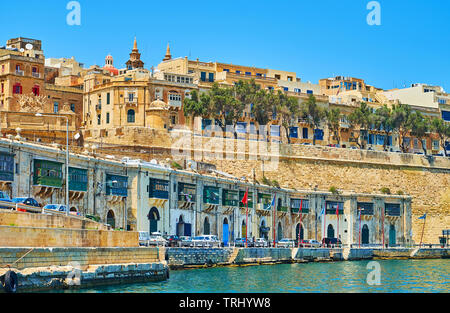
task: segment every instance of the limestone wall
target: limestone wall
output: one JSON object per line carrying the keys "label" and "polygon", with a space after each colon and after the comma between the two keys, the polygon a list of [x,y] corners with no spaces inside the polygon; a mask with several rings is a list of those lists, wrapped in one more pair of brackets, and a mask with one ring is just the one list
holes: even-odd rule
{"label": "limestone wall", "polygon": [[226,263],[228,262],[232,252],[232,249],[227,248],[217,249],[187,248],[166,248],[166,258],[170,266],[176,266],[196,265],[215,264]]}
{"label": "limestone wall", "polygon": [[[36,248],[30,252],[30,248],[0,248],[0,268],[4,268],[6,264],[10,264],[12,268],[20,269],[53,266],[67,266],[71,262],[76,262],[80,265],[81,269],[94,265],[118,264],[137,263],[149,263],[161,261],[158,254],[158,248]],[[24,256],[18,263],[13,263]]]}
{"label": "limestone wall", "polygon": [[85,230],[79,229],[44,228],[5,226],[0,226],[0,247],[138,247],[139,243],[138,232],[111,231]]}
{"label": "limestone wall", "polygon": [[67,217],[63,215],[37,214],[11,211],[0,211],[0,225],[3,226],[37,227],[40,228],[66,228],[71,229],[104,230],[108,230],[108,227],[104,224],[97,223],[90,220],[73,217]]}

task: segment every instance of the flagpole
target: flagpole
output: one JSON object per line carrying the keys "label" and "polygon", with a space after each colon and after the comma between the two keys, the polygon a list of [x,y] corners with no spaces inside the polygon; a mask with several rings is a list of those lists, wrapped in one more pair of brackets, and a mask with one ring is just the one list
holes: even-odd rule
{"label": "flagpole", "polygon": [[275,218],[276,214],[275,210],[276,202],[276,192],[275,195],[273,202],[274,203],[273,206],[273,246],[275,249],[275,237],[276,233],[275,230]]}
{"label": "flagpole", "polygon": [[426,215],[425,215],[423,227],[422,232],[421,239],[419,247],[419,249],[421,248],[423,237],[424,231],[426,220]]}
{"label": "flagpole", "polygon": [[246,248],[248,248],[248,187],[246,191],[247,196],[246,203]]}
{"label": "flagpole", "polygon": [[359,216],[359,250],[361,247],[361,208],[358,208]]}
{"label": "flagpole", "polygon": [[325,248],[325,240],[324,240],[326,237],[325,236],[326,220],[326,207],[325,205],[324,212],[324,225],[323,238],[323,245]]}
{"label": "flagpole", "polygon": [[382,247],[384,250],[385,246],[385,236],[384,231],[385,233],[384,226],[384,208],[382,208]]}
{"label": "flagpole", "polygon": [[300,223],[299,228],[298,243],[298,249],[300,246],[301,235],[302,223],[301,225],[302,221],[302,204],[303,200],[301,199],[300,215]]}
{"label": "flagpole", "polygon": [[337,211],[336,209],[337,217],[337,240],[336,244],[339,245],[339,204],[337,204]]}

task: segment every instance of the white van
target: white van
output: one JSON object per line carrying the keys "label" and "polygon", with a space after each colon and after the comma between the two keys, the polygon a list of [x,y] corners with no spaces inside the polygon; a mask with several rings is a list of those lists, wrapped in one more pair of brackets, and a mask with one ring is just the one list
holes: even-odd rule
{"label": "white van", "polygon": [[142,246],[149,246],[149,242],[150,238],[149,232],[144,231],[140,231],[139,234],[139,245]]}

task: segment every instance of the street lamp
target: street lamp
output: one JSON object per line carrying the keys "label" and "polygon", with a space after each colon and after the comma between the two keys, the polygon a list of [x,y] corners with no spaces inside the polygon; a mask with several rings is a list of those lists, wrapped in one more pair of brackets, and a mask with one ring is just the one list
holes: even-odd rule
{"label": "street lamp", "polygon": [[66,216],[68,216],[70,211],[69,204],[69,119],[67,116],[52,114],[48,114],[36,113],[35,116],[38,117],[51,117],[62,118],[66,119],[66,176],[66,190],[65,194],[66,206]]}

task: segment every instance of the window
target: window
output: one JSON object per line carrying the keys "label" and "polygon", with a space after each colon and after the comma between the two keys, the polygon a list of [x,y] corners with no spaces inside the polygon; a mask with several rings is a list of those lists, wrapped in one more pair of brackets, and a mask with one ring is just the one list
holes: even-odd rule
{"label": "window", "polygon": [[251,76],[253,74],[250,72],[246,72],[245,75],[247,76]]}
{"label": "window", "polygon": [[446,99],[438,99],[439,104],[446,104]]}
{"label": "window", "polygon": [[164,180],[155,179],[151,178],[150,181],[150,187],[149,198],[168,199],[169,199],[169,182]]}
{"label": "window", "polygon": [[294,88],[294,92],[299,93],[301,93],[301,89],[297,88]]}
{"label": "window", "polygon": [[110,93],[107,93],[107,97],[106,104],[110,104]]}
{"label": "window", "polygon": [[313,91],[311,90],[307,90],[307,94],[313,94]]}
{"label": "window", "polygon": [[99,115],[101,114],[97,115],[97,124],[100,125],[101,125],[101,115]]}
{"label": "window", "polygon": [[128,96],[128,100],[131,102],[135,101],[134,100],[134,93],[129,93]]}
{"label": "window", "polygon": [[13,88],[13,94],[22,94],[22,87],[20,83],[18,83],[14,85]]}
{"label": "window", "polygon": [[323,130],[319,129],[315,129],[314,131],[316,140],[323,140],[324,132]]}
{"label": "window", "polygon": [[55,101],[54,104],[54,113],[58,113],[59,109],[59,103]]}
{"label": "window", "polygon": [[283,87],[283,90],[287,92],[288,90],[289,92],[289,88],[287,87]]}
{"label": "window", "polygon": [[432,143],[432,149],[435,150],[439,150],[440,148],[440,144],[439,140],[433,140]]}
{"label": "window", "polygon": [[229,69],[223,69],[223,71],[229,73]]}
{"label": "window", "polygon": [[236,74],[239,74],[237,75],[241,74],[241,71],[236,70]]}
{"label": "window", "polygon": [[442,111],[442,119],[445,121],[450,122],[450,111]]}
{"label": "window", "polygon": [[289,76],[287,78],[288,81],[293,81],[293,77]]}
{"label": "window", "polygon": [[298,138],[298,127],[290,127],[290,132],[289,130],[290,135],[288,135],[292,138]]}
{"label": "window", "polygon": [[209,73],[209,82],[214,82],[214,73]]}
{"label": "window", "polygon": [[281,76],[277,74],[275,74],[275,78],[279,80],[281,80]]}
{"label": "window", "polygon": [[36,85],[32,88],[32,92],[35,96],[39,96],[40,87]]}
{"label": "window", "polygon": [[207,81],[206,80],[206,72],[201,72],[201,76],[200,80],[203,82]]}
{"label": "window", "polygon": [[177,94],[169,94],[169,101],[181,101],[181,95]]}
{"label": "window", "polygon": [[127,122],[130,123],[135,123],[135,111],[133,110],[129,110],[127,113]]}
{"label": "window", "polygon": [[302,132],[303,139],[308,139],[308,128],[304,128],[303,127]]}
{"label": "window", "polygon": [[75,104],[73,103],[71,103],[70,106],[71,111],[75,112]]}
{"label": "window", "polygon": [[1,83],[1,93],[4,93],[4,83]]}
{"label": "window", "polygon": [[110,122],[110,114],[108,111],[106,114],[106,123],[109,124]]}

